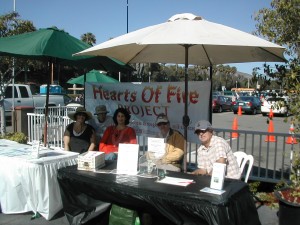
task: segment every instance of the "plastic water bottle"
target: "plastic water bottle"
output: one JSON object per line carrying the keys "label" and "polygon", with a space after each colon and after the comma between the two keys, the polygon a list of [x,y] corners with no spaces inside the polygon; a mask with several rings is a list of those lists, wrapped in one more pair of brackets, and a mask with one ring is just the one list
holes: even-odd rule
{"label": "plastic water bottle", "polygon": [[138,216],[137,216],[135,220],[135,221],[134,225],[140,225],[140,220]]}

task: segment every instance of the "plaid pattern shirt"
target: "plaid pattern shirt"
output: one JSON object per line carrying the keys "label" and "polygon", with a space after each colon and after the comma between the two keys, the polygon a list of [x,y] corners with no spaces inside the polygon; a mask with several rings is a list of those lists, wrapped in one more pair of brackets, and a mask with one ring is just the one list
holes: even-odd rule
{"label": "plaid pattern shirt", "polygon": [[240,169],[238,165],[237,161],[229,145],[223,138],[213,135],[210,142],[209,147],[207,148],[203,145],[201,145],[198,149],[198,156],[197,158],[198,168],[206,169],[209,174],[212,171],[213,165],[216,161],[222,157],[222,158],[226,158],[227,164],[226,173],[226,177],[229,178],[236,179],[240,179],[241,175]]}

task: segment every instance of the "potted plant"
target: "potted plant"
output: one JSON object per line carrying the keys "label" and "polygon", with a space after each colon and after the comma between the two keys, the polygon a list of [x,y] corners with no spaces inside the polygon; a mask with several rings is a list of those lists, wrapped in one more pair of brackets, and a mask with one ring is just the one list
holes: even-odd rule
{"label": "potted plant", "polygon": [[278,213],[279,221],[279,225],[283,225],[294,224],[295,221],[300,221],[300,157],[299,152],[295,154],[294,153],[294,158],[292,162],[291,169],[291,173],[290,180],[287,184],[286,182],[283,187],[279,189],[274,191],[275,197],[278,199],[279,203],[279,209]]}

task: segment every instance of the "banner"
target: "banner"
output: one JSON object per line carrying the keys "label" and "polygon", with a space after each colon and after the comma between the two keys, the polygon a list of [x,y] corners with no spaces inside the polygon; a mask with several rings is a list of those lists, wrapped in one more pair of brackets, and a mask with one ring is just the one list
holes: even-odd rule
{"label": "banner", "polygon": [[[106,105],[109,112],[108,114],[112,116],[117,108],[122,107],[126,108],[131,113],[130,126],[134,128],[138,136],[155,137],[159,131],[155,123],[156,118],[158,114],[163,113],[168,116],[172,128],[177,130],[184,134],[184,127],[182,121],[184,114],[185,99],[184,82],[164,82],[142,83],[138,84],[130,83],[95,83],[85,82],[85,108],[93,114],[95,113],[95,107],[99,105]],[[210,81],[196,81],[188,83],[188,115],[190,118],[190,124],[188,127],[188,134],[187,141],[197,143],[200,141],[194,133],[194,126],[197,121],[202,119],[209,120],[209,107],[210,85]]]}

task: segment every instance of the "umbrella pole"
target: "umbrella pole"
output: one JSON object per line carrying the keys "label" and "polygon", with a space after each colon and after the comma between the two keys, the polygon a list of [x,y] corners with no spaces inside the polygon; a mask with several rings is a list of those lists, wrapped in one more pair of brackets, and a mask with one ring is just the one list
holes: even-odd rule
{"label": "umbrella pole", "polygon": [[183,118],[184,134],[185,141],[184,152],[184,166],[183,164],[184,173],[188,172],[187,171],[187,135],[188,137],[187,130],[188,126],[190,122],[190,119],[188,115],[188,50],[191,45],[184,45],[185,49],[185,97],[184,114]]}
{"label": "umbrella pole", "polygon": [[48,113],[49,101],[50,87],[51,77],[51,73],[52,73],[50,69],[49,70],[51,63],[52,65],[52,60],[50,60],[50,62],[48,64],[48,71],[49,73],[47,81],[46,99],[45,111],[45,115],[44,132],[44,147],[46,147],[47,143],[48,120]]}
{"label": "umbrella pole", "polygon": [[209,121],[212,125],[212,81],[213,67],[214,66],[210,65],[210,90],[209,105]]}

